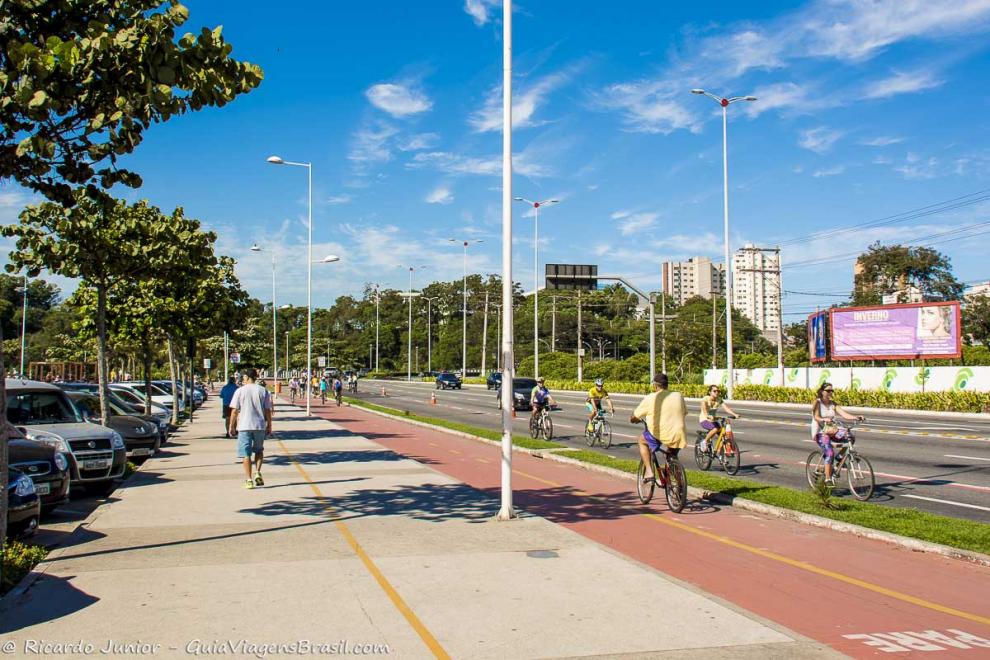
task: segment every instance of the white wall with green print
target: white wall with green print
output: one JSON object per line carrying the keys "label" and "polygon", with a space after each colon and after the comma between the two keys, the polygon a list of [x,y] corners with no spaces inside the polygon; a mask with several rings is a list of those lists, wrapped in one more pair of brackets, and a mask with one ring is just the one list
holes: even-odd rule
{"label": "white wall with green print", "polygon": [[[815,389],[826,380],[838,389],[883,389],[891,392],[964,391],[990,392],[990,367],[986,366],[968,367],[890,367],[783,368],[783,375],[778,368],[735,369],[735,384],[767,385]],[[705,384],[725,384],[727,380],[727,371],[723,369],[714,370],[708,369],[705,373]]]}

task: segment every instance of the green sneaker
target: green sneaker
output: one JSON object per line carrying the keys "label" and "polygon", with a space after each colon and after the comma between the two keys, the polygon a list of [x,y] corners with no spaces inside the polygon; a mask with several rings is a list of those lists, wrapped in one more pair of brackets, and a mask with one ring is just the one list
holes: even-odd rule
{"label": "green sneaker", "polygon": [[260,472],[258,472],[254,478],[254,482],[255,486],[260,487],[265,485],[262,476]]}
{"label": "green sneaker", "polygon": [[246,479],[244,483],[244,488],[247,489],[253,489],[255,486],[255,482],[250,479]]}

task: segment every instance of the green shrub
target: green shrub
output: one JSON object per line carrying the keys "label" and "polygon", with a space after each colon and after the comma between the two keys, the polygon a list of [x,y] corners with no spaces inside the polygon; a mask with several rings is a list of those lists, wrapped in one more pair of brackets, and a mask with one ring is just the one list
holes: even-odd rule
{"label": "green shrub", "polygon": [[[835,397],[841,405],[874,408],[924,410],[947,412],[967,412],[980,413],[990,411],[990,393],[970,391],[958,391],[911,393],[899,393],[882,390],[836,390]],[[799,388],[784,388],[762,385],[739,385],[735,391],[735,399],[789,403],[805,403],[811,406],[815,399],[815,390]]]}
{"label": "green shrub", "polygon": [[43,560],[48,553],[47,549],[41,546],[24,544],[18,541],[7,541],[0,553],[0,565],[2,565],[2,581],[0,581],[0,595],[4,594],[18,584],[23,577],[29,573],[31,569]]}

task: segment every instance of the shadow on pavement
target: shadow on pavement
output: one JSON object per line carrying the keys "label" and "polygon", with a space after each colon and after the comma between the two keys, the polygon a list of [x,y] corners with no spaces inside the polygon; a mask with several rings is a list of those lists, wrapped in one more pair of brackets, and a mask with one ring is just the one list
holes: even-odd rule
{"label": "shadow on pavement", "polygon": [[277,431],[274,438],[285,441],[309,440],[326,439],[344,437],[357,437],[357,434],[344,429],[316,429],[312,430],[288,431]]}
{"label": "shadow on pavement", "polygon": [[10,599],[6,606],[0,608],[0,633],[10,633],[34,625],[58,619],[83,609],[97,602],[99,599],[75,588],[70,582],[75,576],[60,578],[45,574],[39,577],[24,594]]}
{"label": "shadow on pavement", "polygon": [[[393,462],[407,460],[407,457],[388,450],[372,450],[358,451],[346,450],[344,451],[305,452],[295,452],[290,456],[279,454],[268,454],[265,459],[266,464],[281,466],[286,466],[296,462],[309,465],[314,464],[329,464],[353,462],[359,463],[376,462]],[[408,457],[408,459],[424,462],[435,462],[430,459],[414,457]]]}

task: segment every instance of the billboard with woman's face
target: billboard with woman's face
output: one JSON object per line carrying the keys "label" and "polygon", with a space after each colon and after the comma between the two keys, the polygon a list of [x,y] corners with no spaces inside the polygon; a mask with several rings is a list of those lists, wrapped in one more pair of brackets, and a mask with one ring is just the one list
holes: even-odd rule
{"label": "billboard with woman's face", "polygon": [[961,358],[961,317],[959,301],[953,301],[834,309],[830,310],[831,355],[834,360]]}

